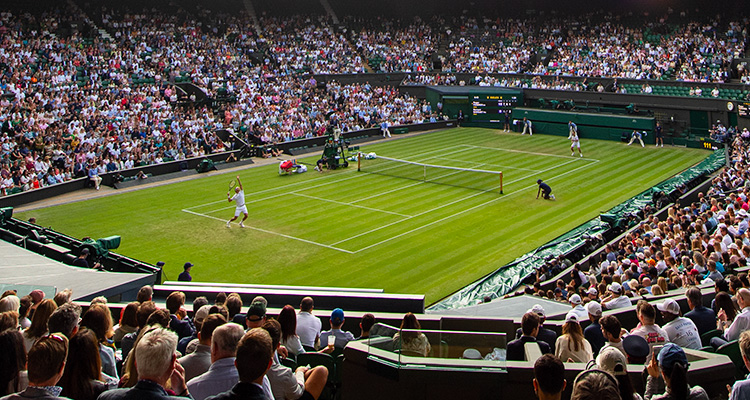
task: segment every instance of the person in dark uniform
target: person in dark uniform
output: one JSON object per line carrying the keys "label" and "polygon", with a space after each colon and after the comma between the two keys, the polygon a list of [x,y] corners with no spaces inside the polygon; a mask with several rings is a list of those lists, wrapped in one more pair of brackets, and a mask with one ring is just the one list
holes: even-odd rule
{"label": "person in dark uniform", "polygon": [[193,264],[187,261],[184,265],[184,271],[178,275],[178,281],[181,281],[188,282],[192,281],[192,277],[190,274],[190,269],[192,268]]}
{"label": "person in dark uniform", "polygon": [[658,121],[657,120],[656,124],[654,132],[655,132],[656,147],[663,147],[663,139],[662,132],[663,134],[663,129],[660,122]]}
{"label": "person in dark uniform", "polygon": [[457,123],[459,128],[464,120],[464,114],[462,110],[459,110],[457,117]]}
{"label": "person in dark uniform", "polygon": [[551,194],[552,190],[550,186],[545,183],[540,179],[537,180],[538,188],[537,199],[539,198],[540,194],[542,194],[544,199],[553,200],[555,199],[555,196]]}
{"label": "person in dark uniform", "polygon": [[504,113],[504,132],[510,132],[510,126],[511,114],[510,110],[505,110]]}

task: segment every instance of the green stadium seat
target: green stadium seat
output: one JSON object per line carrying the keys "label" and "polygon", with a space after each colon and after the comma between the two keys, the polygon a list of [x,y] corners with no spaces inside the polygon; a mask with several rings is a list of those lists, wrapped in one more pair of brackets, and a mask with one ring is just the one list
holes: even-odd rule
{"label": "green stadium seat", "polygon": [[711,344],[711,339],[723,335],[721,334],[725,333],[717,329],[713,329],[715,330],[709,331],[701,335],[701,344],[705,346],[707,346]]}
{"label": "green stadium seat", "polygon": [[732,361],[735,366],[736,370],[735,377],[737,379],[743,379],[747,373],[741,353],[738,340],[734,340],[719,347],[716,351],[717,354],[722,354],[728,356]]}

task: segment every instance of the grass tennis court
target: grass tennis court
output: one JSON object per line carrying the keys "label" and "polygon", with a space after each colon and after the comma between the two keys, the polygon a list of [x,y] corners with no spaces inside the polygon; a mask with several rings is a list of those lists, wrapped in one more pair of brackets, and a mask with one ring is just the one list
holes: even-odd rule
{"label": "grass tennis court", "polygon": [[[195,280],[272,284],[377,287],[393,293],[425,293],[430,304],[649,187],[703,160],[709,153],[698,149],[635,147],[612,141],[582,140],[583,158],[570,156],[569,142],[563,137],[542,135],[526,136],[479,128],[458,128],[361,147],[362,151],[421,163],[504,172],[504,194],[500,195],[498,175],[452,170],[430,171],[427,183],[421,180],[422,169],[364,159],[362,169],[381,173],[357,172],[355,163],[347,169],[280,176],[275,165],[248,169],[240,173],[250,214],[245,229],[223,225],[234,214],[234,205],[226,201],[227,184],[236,174],[224,174],[17,214],[19,218],[37,217],[38,223],[76,237],[122,235],[122,244],[117,252],[149,262],[165,261],[167,277],[175,280],[185,260],[196,264],[192,271]],[[535,200],[539,177],[552,186],[557,201]],[[300,160],[313,165],[317,156]]]}

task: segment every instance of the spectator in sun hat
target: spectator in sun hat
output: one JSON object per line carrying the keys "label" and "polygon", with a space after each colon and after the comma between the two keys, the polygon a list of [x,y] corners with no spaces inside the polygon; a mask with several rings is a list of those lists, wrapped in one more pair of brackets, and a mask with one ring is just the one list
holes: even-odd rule
{"label": "spectator in sun hat", "polygon": [[579,294],[573,294],[568,300],[571,305],[573,309],[571,311],[578,317],[576,321],[583,321],[588,319],[588,313],[582,304],[582,300]]}
{"label": "spectator in sun hat", "polygon": [[674,343],[684,348],[688,348],[697,350],[702,347],[700,336],[697,328],[694,322],[687,318],[680,316],[681,312],[679,305],[674,299],[668,299],[663,302],[656,305],[662,316],[665,322],[663,329],[667,332],[670,342]]}
{"label": "spectator in sun hat", "polygon": [[335,342],[334,347],[338,349],[343,349],[349,341],[356,339],[350,331],[342,331],[341,328],[344,322],[344,312],[341,308],[337,308],[332,311],[330,319],[331,330],[327,331],[323,331],[320,335],[320,349],[328,345],[328,337],[332,334],[335,338]]}

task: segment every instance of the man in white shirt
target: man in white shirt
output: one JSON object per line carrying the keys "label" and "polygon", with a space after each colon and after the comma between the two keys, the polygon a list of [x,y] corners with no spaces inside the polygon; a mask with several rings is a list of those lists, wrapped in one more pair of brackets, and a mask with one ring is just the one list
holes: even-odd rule
{"label": "man in white shirt", "polygon": [[314,306],[313,299],[310,297],[306,297],[302,299],[300,306],[300,310],[297,316],[297,335],[299,336],[301,344],[311,349],[314,349],[316,341],[318,341],[322,326],[321,320],[312,314]]}
{"label": "man in white shirt", "polygon": [[622,295],[622,287],[618,282],[614,282],[608,286],[608,290],[613,294],[612,297],[602,302],[602,306],[607,310],[611,310],[619,308],[628,307],[632,305],[630,298]]}
{"label": "man in white shirt", "polygon": [[244,214],[243,218],[239,224],[239,226],[244,228],[244,222],[248,217],[248,212],[247,208],[245,204],[245,199],[244,190],[239,176],[236,176],[238,186],[234,188],[235,193],[232,197],[230,192],[227,193],[229,203],[230,202],[234,201],[236,205],[235,213],[233,218],[228,221],[226,225],[228,229],[231,223],[239,217],[240,213]]}
{"label": "man in white shirt", "polygon": [[651,351],[655,345],[663,345],[669,342],[669,336],[667,332],[656,324],[655,323],[655,319],[656,313],[654,308],[651,304],[644,300],[639,300],[637,304],[637,316],[640,322],[638,326],[631,331],[631,335],[636,335],[644,338],[647,342]]}
{"label": "man in white shirt", "polygon": [[681,311],[677,302],[672,299],[666,299],[663,303],[657,304],[657,308],[661,313],[663,318],[666,322],[663,328],[667,333],[670,341],[684,348],[699,350],[702,346],[702,344],[698,330],[694,322],[688,318],[680,317]]}

